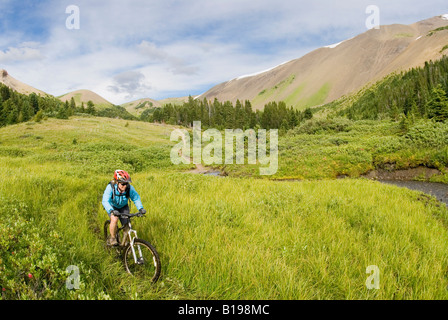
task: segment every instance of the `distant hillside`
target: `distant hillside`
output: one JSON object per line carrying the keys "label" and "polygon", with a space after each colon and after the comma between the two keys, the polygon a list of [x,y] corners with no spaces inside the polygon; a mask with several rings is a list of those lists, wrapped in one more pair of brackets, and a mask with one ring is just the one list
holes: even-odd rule
{"label": "distant hillside", "polygon": [[[33,92],[29,94],[21,93],[0,82],[0,127],[11,125],[32,120],[32,121],[39,122],[48,117],[62,119],[66,119],[76,114],[84,114],[87,116],[96,116],[130,120],[137,120],[137,118],[126,111],[123,107],[110,104],[110,106],[104,105],[98,108],[98,105],[89,106],[88,102],[83,108],[72,104],[67,101],[63,102],[59,99],[50,95],[40,95]],[[102,100],[95,99],[96,97],[92,95],[85,95],[90,99],[97,102]]]}
{"label": "distant hillside", "polygon": [[[168,98],[160,100],[159,101],[162,105],[172,103],[170,104],[176,105],[180,105],[184,103],[184,102],[188,102],[189,97],[187,96],[184,97]],[[196,98],[198,97],[194,97],[192,98]]]}
{"label": "distant hillside", "polygon": [[447,16],[438,16],[409,25],[395,25],[382,26],[379,30],[373,29],[346,41],[318,49],[298,59],[293,60],[271,69],[254,75],[243,76],[215,86],[201,96],[211,100],[215,98],[222,101],[250,100],[255,109],[261,109],[267,102],[284,100],[288,106],[292,106],[298,109],[324,104],[359,90],[367,84],[378,80],[395,71],[407,70],[414,67],[423,66],[426,61],[441,59],[448,43],[448,32],[445,28],[448,24]]}
{"label": "distant hillside", "polygon": [[138,116],[145,110],[149,108],[160,107],[161,103],[158,101],[148,98],[143,98],[145,99],[140,99],[126,103],[122,104],[121,106],[127,110],[130,113],[136,116]]}
{"label": "distant hillside", "polygon": [[[121,106],[125,108],[128,112],[135,116],[140,116],[145,110],[153,108],[159,108],[167,104],[176,105],[180,106],[189,101],[189,97],[187,96],[184,97],[178,97],[168,98],[160,100],[156,100],[148,98],[140,99],[122,104]],[[192,97],[197,98],[198,97]]]}
{"label": "distant hillside", "polygon": [[83,101],[86,107],[88,101],[92,101],[94,104],[96,109],[103,109],[108,108],[113,106],[113,104],[105,99],[99,95],[89,90],[78,90],[58,97],[62,102],[69,101],[69,103],[72,97],[73,97],[77,107],[81,106],[81,105]]}
{"label": "distant hillside", "polygon": [[13,90],[23,94],[26,94],[35,93],[42,96],[47,96],[48,94],[31,86],[19,81],[11,76],[6,70],[2,69],[1,71],[0,69],[0,83],[1,83],[7,86]]}
{"label": "distant hillside", "polygon": [[[322,107],[324,112],[327,107],[334,114],[338,116],[346,116],[350,119],[356,120],[365,119],[377,120],[387,118],[399,120],[403,115],[410,119],[421,118],[435,118],[439,120],[444,120],[448,119],[448,55],[439,60],[426,62],[424,67],[414,68],[406,72],[402,72],[398,74],[392,74],[374,84],[363,89],[356,94],[349,97],[342,98],[327,105]],[[434,107],[441,108],[438,115],[434,114]],[[434,104],[438,98],[440,101]]]}

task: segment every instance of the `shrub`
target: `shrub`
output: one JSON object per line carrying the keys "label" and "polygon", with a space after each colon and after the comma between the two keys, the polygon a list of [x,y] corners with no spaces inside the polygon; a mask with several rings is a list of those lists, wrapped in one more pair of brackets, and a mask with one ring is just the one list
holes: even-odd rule
{"label": "shrub", "polygon": [[427,121],[423,121],[410,128],[408,133],[405,136],[405,138],[417,145],[423,147],[442,147],[448,145],[448,123]]}
{"label": "shrub", "polygon": [[27,204],[23,202],[10,201],[0,198],[2,216],[0,220],[0,255],[0,285],[2,292],[2,297],[8,299],[47,299],[57,297],[64,286],[67,275],[65,268],[61,263],[60,254],[67,246],[62,240],[58,233],[38,224],[30,215]]}
{"label": "shrub", "polygon": [[349,131],[349,128],[352,123],[353,122],[347,119],[339,118],[341,119],[312,119],[307,121],[303,124],[294,130],[293,129],[293,134],[309,134],[330,133],[345,132]]}
{"label": "shrub", "polygon": [[24,157],[27,153],[27,152],[18,148],[11,148],[4,147],[6,148],[0,148],[0,156],[17,157]]}

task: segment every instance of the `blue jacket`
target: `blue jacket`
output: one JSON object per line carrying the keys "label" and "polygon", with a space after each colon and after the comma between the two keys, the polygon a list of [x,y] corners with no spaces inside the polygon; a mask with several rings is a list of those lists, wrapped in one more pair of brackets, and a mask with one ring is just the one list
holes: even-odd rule
{"label": "blue jacket", "polygon": [[[128,199],[126,196],[126,192],[122,193],[118,189],[118,184],[114,184],[112,190],[112,185],[108,184],[105,190],[103,195],[102,202],[104,209],[110,214],[115,208],[119,208],[118,209],[122,208],[128,204]],[[130,198],[136,206],[138,210],[142,209],[143,207],[139,194],[136,191],[134,187],[130,184],[130,190],[129,194]],[[112,196],[114,191],[115,193],[114,199]]]}

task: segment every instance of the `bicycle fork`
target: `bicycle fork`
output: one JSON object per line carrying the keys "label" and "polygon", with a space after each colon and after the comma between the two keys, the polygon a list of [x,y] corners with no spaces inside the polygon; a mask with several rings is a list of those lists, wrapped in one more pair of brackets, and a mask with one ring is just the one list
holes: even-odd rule
{"label": "bicycle fork", "polygon": [[126,226],[124,230],[124,234],[123,241],[122,245],[124,246],[127,238],[129,237],[129,243],[134,260],[135,264],[139,264],[143,263],[143,258],[141,249],[139,245],[137,245],[138,251],[138,260],[136,254],[134,244],[134,240],[139,237],[137,237],[137,231],[133,230],[128,226]]}

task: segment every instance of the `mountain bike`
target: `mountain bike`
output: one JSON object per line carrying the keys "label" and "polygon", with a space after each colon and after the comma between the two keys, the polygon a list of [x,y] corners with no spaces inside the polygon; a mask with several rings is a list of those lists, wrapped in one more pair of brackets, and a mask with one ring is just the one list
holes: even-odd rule
{"label": "mountain bike", "polygon": [[[117,246],[113,246],[107,245],[110,249],[114,248],[122,257],[125,268],[128,273],[135,276],[149,277],[154,284],[157,281],[160,275],[161,269],[161,264],[159,256],[155,248],[148,242],[137,237],[137,231],[132,229],[131,219],[135,217],[144,217],[144,215],[140,213],[130,214],[124,213],[120,213],[115,216],[118,216],[122,225],[116,232]],[[109,226],[111,220],[107,220],[104,225],[104,233],[106,242],[110,235]]]}

